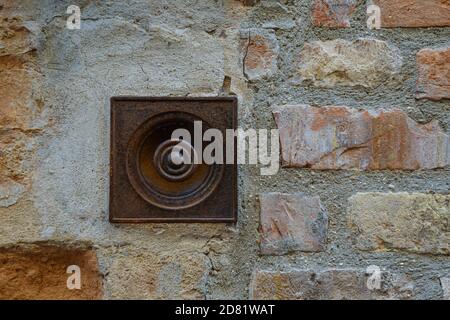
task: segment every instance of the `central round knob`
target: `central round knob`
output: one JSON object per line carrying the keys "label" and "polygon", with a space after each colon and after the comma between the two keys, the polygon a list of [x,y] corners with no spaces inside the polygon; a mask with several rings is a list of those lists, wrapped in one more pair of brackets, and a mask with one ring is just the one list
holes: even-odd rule
{"label": "central round knob", "polygon": [[181,181],[187,179],[194,173],[196,166],[194,162],[196,155],[195,151],[191,144],[181,140],[167,140],[160,144],[156,150],[153,158],[154,164],[159,174],[166,179],[170,181]]}
{"label": "central round knob", "polygon": [[175,170],[178,169],[182,168],[184,164],[183,162],[184,160],[182,154],[181,156],[179,152],[176,152],[172,147],[172,149],[171,153],[166,156],[164,160],[167,161],[169,167]]}

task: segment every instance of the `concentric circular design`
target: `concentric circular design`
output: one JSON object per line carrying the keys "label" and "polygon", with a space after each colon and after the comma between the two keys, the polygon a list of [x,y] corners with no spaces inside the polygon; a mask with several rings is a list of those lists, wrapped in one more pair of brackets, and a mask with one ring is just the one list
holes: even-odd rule
{"label": "concentric circular design", "polygon": [[[136,192],[145,200],[151,204],[162,208],[175,210],[188,208],[197,205],[207,198],[217,187],[223,175],[224,166],[217,164],[210,165],[193,163],[202,155],[198,155],[190,142],[172,138],[172,133],[177,129],[185,129],[190,133],[192,141],[194,140],[194,121],[202,121],[203,132],[209,128],[208,124],[201,119],[191,114],[183,112],[168,112],[152,117],[136,130],[129,141],[127,152],[127,172],[129,180]],[[201,145],[202,152],[205,145]]]}
{"label": "concentric circular design", "polygon": [[191,144],[185,141],[176,139],[173,139],[162,142],[155,151],[153,162],[159,174],[166,179],[172,181],[182,181],[187,179],[195,172],[196,168],[195,159],[198,159],[196,152]]}

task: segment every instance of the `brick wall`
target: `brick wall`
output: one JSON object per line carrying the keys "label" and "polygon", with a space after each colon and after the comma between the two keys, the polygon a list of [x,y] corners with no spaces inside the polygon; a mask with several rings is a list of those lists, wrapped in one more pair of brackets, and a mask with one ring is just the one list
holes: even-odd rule
{"label": "brick wall", "polygon": [[[0,298],[162,299],[167,298],[212,299],[220,298],[295,299],[449,299],[450,257],[450,101],[450,2],[441,0],[355,1],[351,0],[209,1],[187,0],[115,2],[79,1],[82,17],[81,30],[66,29],[66,11],[71,2],[14,1],[4,0],[0,2]],[[256,166],[239,167],[239,216],[237,224],[173,224],[113,225],[108,222],[109,97],[117,95],[217,96],[225,93],[239,98],[239,124],[244,128],[280,129],[280,171],[274,176],[262,176]],[[70,291],[66,286],[68,265],[80,265],[82,289]],[[379,6],[381,29],[368,29],[366,7],[371,4]]]}

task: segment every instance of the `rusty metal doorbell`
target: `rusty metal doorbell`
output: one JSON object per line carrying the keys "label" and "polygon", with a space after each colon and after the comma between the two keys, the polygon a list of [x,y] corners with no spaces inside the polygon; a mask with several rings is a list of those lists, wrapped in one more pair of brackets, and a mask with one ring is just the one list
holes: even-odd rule
{"label": "rusty metal doorbell", "polygon": [[[110,221],[118,223],[173,222],[235,222],[237,218],[237,188],[236,141],[234,141],[233,163],[209,163],[198,159],[209,143],[197,139],[199,126],[202,134],[209,129],[217,129],[226,137],[226,129],[237,129],[237,99],[232,97],[197,98],[123,97],[113,97],[111,101],[111,158],[110,189]],[[173,137],[176,129],[193,137],[194,142]],[[223,155],[227,152],[223,142]]]}

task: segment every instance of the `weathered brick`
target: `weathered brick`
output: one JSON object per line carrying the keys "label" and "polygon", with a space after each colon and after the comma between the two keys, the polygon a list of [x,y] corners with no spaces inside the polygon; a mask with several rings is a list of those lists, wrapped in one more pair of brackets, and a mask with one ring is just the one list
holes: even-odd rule
{"label": "weathered brick", "polygon": [[13,56],[21,55],[36,50],[37,42],[36,36],[31,36],[36,30],[36,24],[32,22],[24,22],[21,17],[13,16],[0,16],[0,56],[15,55]]}
{"label": "weathered brick", "polygon": [[349,199],[348,217],[350,226],[354,233],[357,248],[363,250],[377,251],[400,250],[416,253],[443,254],[450,255],[450,230],[449,226],[450,216],[450,196],[414,193],[358,193]]}
{"label": "weathered brick", "polygon": [[343,28],[350,27],[350,19],[356,7],[356,0],[315,0],[312,11],[312,21],[314,26],[322,27],[339,28]]}
{"label": "weathered brick", "polygon": [[3,130],[10,130],[14,129],[27,130],[33,129],[33,121],[37,116],[39,111],[33,99],[33,81],[37,79],[37,75],[33,69],[29,67],[22,57],[10,56],[0,56],[0,83],[3,83],[0,87],[0,125]]}
{"label": "weathered brick", "polygon": [[106,280],[106,287],[111,298],[116,299],[205,299],[206,295],[206,284],[211,267],[210,260],[203,254],[191,252],[174,251],[170,253],[148,253],[140,250],[139,253],[127,252],[125,254],[115,255],[112,264],[108,269],[109,274]]}
{"label": "weathered brick", "polygon": [[440,277],[440,281],[443,293],[443,299],[446,300],[450,300],[450,278],[446,277],[442,277],[441,279]]}
{"label": "weathered brick", "polygon": [[318,87],[351,86],[361,86],[369,88],[376,87],[394,78],[400,71],[402,64],[402,58],[398,49],[387,44],[386,42],[374,39],[359,39],[352,41],[337,39],[336,40],[311,42],[305,44],[300,53],[298,72],[300,83],[309,82]]}
{"label": "weathered brick", "polygon": [[263,29],[284,30],[290,30],[296,26],[297,24],[295,20],[295,14],[291,11],[290,6],[286,5],[286,2],[278,1],[269,1],[265,0],[258,3],[249,13],[249,18],[254,21],[260,20],[259,26]]}
{"label": "weathered brick", "polygon": [[0,21],[0,84],[0,129],[0,206],[11,206],[19,200],[25,189],[30,172],[30,165],[25,162],[30,158],[33,141],[32,137],[45,125],[40,119],[42,103],[37,93],[40,79],[40,75],[36,70],[35,58],[33,53],[36,49],[37,38],[34,30],[35,24],[31,22],[24,22],[20,17],[12,16],[1,16]]}
{"label": "weathered brick", "polygon": [[450,99],[450,48],[446,48],[444,49],[423,49],[418,52],[417,57],[418,76],[417,85],[417,98],[427,98],[433,100]]}
{"label": "weathered brick", "polygon": [[37,108],[33,99],[33,80],[38,80],[39,75],[35,70],[34,56],[30,53],[36,50],[36,37],[32,32],[30,27],[18,17],[14,16],[10,18],[6,17],[0,18],[0,81],[3,85],[0,88],[0,125],[3,130],[14,129],[28,130],[32,128],[32,120],[36,118]]}
{"label": "weathered brick", "polygon": [[[25,247],[0,248],[0,299],[100,299],[102,296],[102,277],[98,270],[97,258],[95,252],[89,249],[78,249],[74,248],[42,245],[34,245]],[[81,275],[81,289],[75,289],[71,290],[67,288],[67,280],[70,274],[66,273],[69,265],[76,265],[80,267]]]}
{"label": "weathered brick", "polygon": [[307,105],[274,106],[273,112],[280,134],[282,161],[284,167],[309,167],[315,169],[350,169],[373,170],[393,169],[400,170],[430,169],[444,167],[450,163],[450,143],[449,138],[439,126],[438,122],[434,121],[424,125],[416,123],[403,112],[399,110],[389,110],[369,111],[337,106],[315,107]]}
{"label": "weathered brick", "polygon": [[396,275],[385,272],[381,272],[381,279],[379,288],[367,285],[370,275],[363,270],[357,269],[328,269],[319,271],[307,270],[273,271],[258,270],[253,275],[250,290],[250,299],[309,300],[321,299],[334,300],[351,300],[388,299],[408,299],[412,297],[413,293],[413,284],[403,276]]}
{"label": "weathered brick", "polygon": [[319,197],[306,196],[302,194],[291,194],[269,193],[260,195],[260,202],[261,210],[260,217],[261,253],[269,255],[279,255],[294,251],[300,251],[315,252],[325,250],[327,237],[327,215],[320,202]]}
{"label": "weathered brick", "polygon": [[26,164],[26,158],[30,156],[32,147],[26,135],[19,131],[11,130],[0,133],[0,177],[3,177],[3,181],[10,179],[19,182],[23,182],[27,175],[29,167]]}
{"label": "weathered brick", "polygon": [[404,0],[375,0],[372,2],[381,8],[381,26],[386,28],[405,27],[437,27],[450,26],[450,2],[447,0]]}
{"label": "weathered brick", "polygon": [[241,31],[243,57],[244,73],[248,80],[253,81],[271,77],[278,71],[277,60],[279,52],[279,45],[274,32],[269,30],[259,29],[250,29]]}
{"label": "weathered brick", "polygon": [[31,146],[26,136],[22,132],[12,131],[0,132],[0,207],[10,207],[16,203],[24,193],[29,171],[29,167],[26,160],[31,154],[30,150]]}

